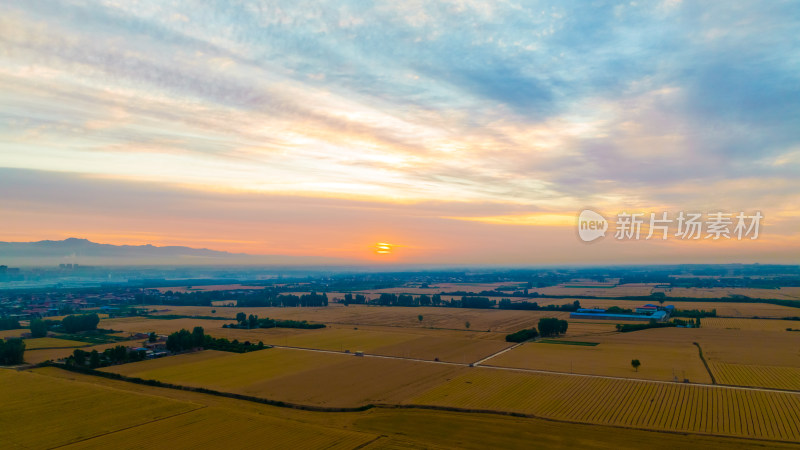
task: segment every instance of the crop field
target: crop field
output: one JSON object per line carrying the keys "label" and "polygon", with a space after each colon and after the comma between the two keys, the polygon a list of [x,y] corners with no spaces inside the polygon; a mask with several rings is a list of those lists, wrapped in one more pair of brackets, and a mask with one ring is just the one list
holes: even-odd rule
{"label": "crop field", "polygon": [[39,338],[25,339],[26,350],[44,349],[51,348],[72,348],[88,346],[88,344],[84,342],[48,337]]}
{"label": "crop field", "polygon": [[4,339],[5,338],[16,338],[20,337],[24,333],[28,333],[31,331],[28,329],[15,329],[13,330],[0,330],[0,338]]}
{"label": "crop field", "polygon": [[671,288],[667,294],[668,297],[696,297],[703,298],[732,296],[737,295],[741,295],[753,298],[766,299],[780,299],[795,300],[800,299],[800,287],[781,287],[776,289],[740,288]]}
{"label": "crop field", "polygon": [[[543,317],[568,317],[568,313],[540,311],[515,311],[492,309],[488,310],[428,307],[385,307],[358,305],[342,306],[337,304],[327,307],[289,308],[227,308],[170,306],[167,310],[161,310],[158,314],[170,314],[208,316],[216,315],[233,318],[239,312],[280,319],[303,320],[332,324],[364,325],[415,328],[437,328],[466,330],[466,322],[470,322],[470,330],[509,332],[533,326]],[[423,315],[423,320],[419,322],[418,315]],[[217,310],[213,315],[210,310]],[[155,308],[149,305],[148,309]]]}
{"label": "crop field", "polygon": [[582,337],[589,337],[595,335],[599,335],[616,333],[615,322],[605,320],[601,321],[585,321],[581,319],[577,320],[568,319],[569,324],[567,331],[563,336],[566,339]]}
{"label": "crop field", "polygon": [[696,330],[697,340],[701,345],[707,361],[737,364],[774,366],[800,367],[800,332],[780,332],[766,331],[706,329]]}
{"label": "crop field", "polygon": [[[622,433],[619,429],[605,426],[496,415],[411,409],[379,408],[357,413],[321,413],[282,408],[179,390],[165,389],[73,373],[54,368],[40,368],[33,371],[49,378],[81,384],[90,383],[113,392],[120,391],[202,405],[206,408],[161,421],[150,422],[125,430],[94,438],[78,445],[87,447],[118,448],[125,442],[133,442],[138,448],[153,447],[180,448],[192,445],[199,446],[218,433],[227,435],[225,446],[234,448],[263,447],[265,441],[283,443],[289,448],[312,447],[292,440],[288,435],[307,434],[317,447],[324,447],[348,440],[350,449],[359,446],[357,439],[348,437],[348,432],[363,435],[368,449],[389,448],[530,448],[533,441],[543,448],[641,449],[644,441],[648,448],[669,450],[718,448],[733,449],[758,448],[797,448],[797,446],[774,441],[762,442],[714,436],[671,434],[629,428]],[[330,433],[331,439],[327,442],[317,437],[317,433]],[[267,438],[254,437],[251,430],[255,430]],[[287,435],[276,434],[282,429],[287,429]],[[193,416],[201,426],[194,426]],[[205,410],[212,412],[209,420]],[[235,420],[227,420],[228,413]]]}
{"label": "crop field", "polygon": [[735,364],[728,364],[721,362],[711,362],[710,367],[713,372],[718,383],[722,384],[742,386],[755,386],[800,391],[800,367],[766,366]]}
{"label": "crop field", "polygon": [[[63,348],[54,348],[26,350],[24,356],[25,362],[31,364],[37,364],[49,360],[56,360],[67,357],[73,353],[75,347],[67,347]],[[84,351],[90,352],[93,350],[100,352],[108,348],[112,348],[119,345],[126,345],[126,343],[113,343],[84,347],[79,347]],[[80,343],[83,345],[88,345],[84,343]]]}
{"label": "crop field", "polygon": [[132,449],[151,448],[154,444],[161,448],[183,448],[191,441],[204,448],[230,448],[232,442],[238,442],[237,448],[320,448],[349,449],[356,448],[376,438],[366,434],[315,426],[263,415],[243,413],[230,408],[216,408],[212,407],[186,414],[169,418],[96,438],[66,447],[72,449],[94,449],[99,448]]}
{"label": "crop field", "polygon": [[151,379],[298,403],[334,406],[358,406],[372,402],[400,401],[447,380],[464,367],[444,364],[435,364],[375,357],[360,357],[342,354],[273,348],[244,354],[237,354],[207,351],[154,360],[109,367],[102,370],[147,379]]}
{"label": "crop field", "polygon": [[[754,317],[767,318],[779,318],[800,316],[800,309],[785,306],[762,303],[708,302],[704,301],[692,302],[674,302],[668,300],[664,303],[674,305],[676,309],[690,310],[699,309],[708,311],[716,309],[718,316],[741,318],[750,318]],[[649,302],[645,301],[591,299],[579,299],[582,307],[591,308],[608,308],[614,306],[631,309]],[[576,299],[537,299],[538,303],[542,305],[560,305],[572,303]]]}
{"label": "crop field", "polygon": [[701,319],[703,328],[713,328],[735,330],[777,331],[778,332],[784,332],[788,328],[800,329],[800,321],[765,319],[747,319],[725,318],[703,318]]}
{"label": "crop field", "polygon": [[747,390],[686,384],[596,378],[565,375],[518,373],[488,368],[477,368],[410,400],[412,404],[437,405],[522,412],[545,418],[579,422],[669,431],[716,434],[788,441],[800,441],[800,394]]}
{"label": "crop field", "polygon": [[474,339],[446,336],[424,336],[412,340],[371,350],[370,353],[381,355],[398,356],[410,358],[432,360],[437,358],[441,361],[464,363],[474,362],[511,346],[512,344],[499,339]]}
{"label": "crop field", "polygon": [[[196,404],[113,390],[89,384],[71,382],[28,372],[18,372],[10,370],[0,370],[0,403],[3,407],[0,411],[0,442],[4,448],[48,448],[75,442],[131,426],[192,411],[201,406]],[[75,411],[80,411],[80,421],[70,414]]]}
{"label": "crop field", "polygon": [[[676,376],[681,381],[685,378],[697,383],[710,383],[711,380],[698,354],[697,348],[689,343],[674,343],[668,342],[640,344],[632,340],[632,342],[607,342],[594,346],[568,345],[558,345],[536,342],[529,342],[484,362],[483,365],[532,369],[552,371],[668,381],[673,381]],[[636,372],[630,364],[632,359],[640,359],[641,365]]]}

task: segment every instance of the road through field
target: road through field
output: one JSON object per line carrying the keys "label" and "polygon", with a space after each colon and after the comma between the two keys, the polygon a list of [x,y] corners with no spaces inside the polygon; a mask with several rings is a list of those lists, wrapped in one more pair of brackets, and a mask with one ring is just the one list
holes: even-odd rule
{"label": "road through field", "polygon": [[[482,363],[491,358],[522,344],[518,344],[474,363],[463,363],[440,361],[394,356],[380,355],[364,353],[364,355],[357,357],[372,358],[378,358],[439,364],[474,367],[497,370],[528,373],[559,375],[599,379],[630,381],[636,381],[655,384],[666,385],[684,384],[669,381],[653,380],[600,375],[584,374],[566,372],[519,368],[486,365]],[[747,391],[768,392],[778,392],[797,395],[800,395],[800,391],[792,390],[755,387],[736,386],[702,383],[688,383],[694,386],[707,386],[713,388]],[[349,354],[355,357],[355,354],[338,351],[286,346],[274,345],[271,347],[293,350],[305,351],[336,354]]]}

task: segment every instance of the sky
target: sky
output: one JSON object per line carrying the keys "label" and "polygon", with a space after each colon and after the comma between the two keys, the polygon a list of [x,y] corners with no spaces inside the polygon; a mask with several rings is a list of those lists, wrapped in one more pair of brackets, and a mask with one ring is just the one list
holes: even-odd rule
{"label": "sky", "polygon": [[[631,263],[800,263],[800,4],[794,1],[537,2],[452,0],[446,1],[28,1],[0,3],[0,241],[30,241],[78,237],[109,244],[183,245],[262,255],[288,255],[366,263],[525,265]],[[615,239],[611,234],[588,244],[577,236],[577,214],[588,207],[613,220],[621,211],[677,215],[682,211],[763,214],[758,239]]]}

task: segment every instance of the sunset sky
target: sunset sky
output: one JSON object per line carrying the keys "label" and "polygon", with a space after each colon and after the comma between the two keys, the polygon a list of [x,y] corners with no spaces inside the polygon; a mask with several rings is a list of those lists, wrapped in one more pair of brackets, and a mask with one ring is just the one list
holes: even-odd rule
{"label": "sunset sky", "polygon": [[[800,263],[800,5],[795,1],[628,2],[402,1],[216,1],[25,1],[0,3],[0,241],[30,241],[78,237],[111,244],[183,245],[235,252],[337,258],[343,262],[496,265],[741,262]],[[761,212],[764,216],[759,240],[619,241],[609,236],[587,245],[576,235],[576,215],[587,207],[612,217],[621,212]]]}

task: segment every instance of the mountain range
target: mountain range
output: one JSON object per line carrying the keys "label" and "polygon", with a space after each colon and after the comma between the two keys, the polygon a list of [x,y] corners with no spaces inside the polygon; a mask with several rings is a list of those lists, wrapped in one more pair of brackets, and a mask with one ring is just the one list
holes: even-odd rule
{"label": "mountain range", "polygon": [[84,265],[183,265],[218,264],[222,265],[235,264],[335,264],[344,262],[336,258],[327,258],[280,255],[254,255],[180,246],[128,245],[120,245],[102,244],[79,238],[70,238],[62,240],[46,240],[34,242],[0,242],[0,265],[16,266],[53,265],[68,263]]}

